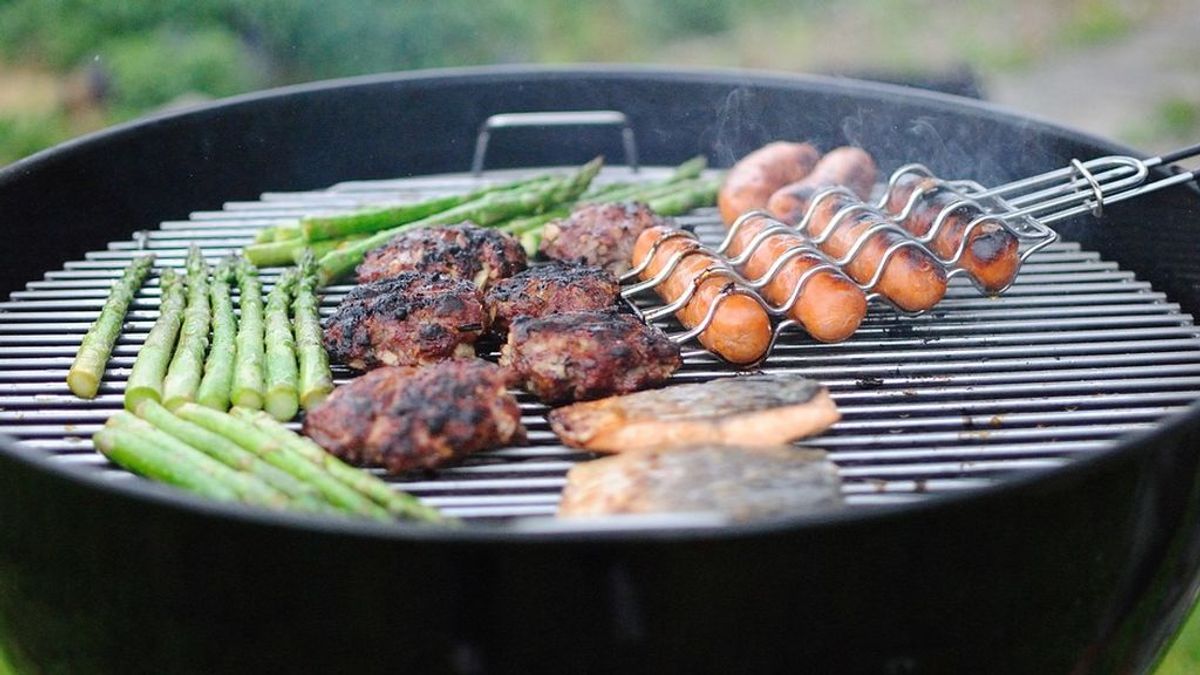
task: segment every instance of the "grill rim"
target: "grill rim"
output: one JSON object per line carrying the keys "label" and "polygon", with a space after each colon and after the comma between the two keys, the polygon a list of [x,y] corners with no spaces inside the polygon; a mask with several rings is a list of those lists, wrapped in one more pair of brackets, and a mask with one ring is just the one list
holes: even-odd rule
{"label": "grill rim", "polygon": [[[9,460],[83,484],[88,487],[135,500],[147,500],[166,507],[249,524],[384,539],[439,542],[486,542],[507,543],[541,541],[568,542],[723,539],[778,534],[792,530],[838,527],[848,523],[905,518],[928,509],[951,508],[965,500],[1011,499],[1026,491],[1051,489],[1105,470],[1112,464],[1133,460],[1145,453],[1157,452],[1190,429],[1200,427],[1200,400],[1158,421],[1153,428],[1123,434],[1109,451],[1076,459],[1067,467],[1023,473],[989,486],[915,502],[881,505],[868,509],[848,509],[822,514],[805,514],[719,527],[617,528],[523,531],[507,527],[474,526],[457,529],[427,528],[405,523],[379,524],[267,511],[207,500],[145,480],[110,482],[97,474],[72,465],[54,462],[41,452],[20,447],[13,438],[0,433],[0,455]],[[1099,148],[1103,152],[1145,157],[1142,153],[1104,139],[990,103],[896,85],[852,79],[756,70],[589,64],[566,66],[500,66],[435,69],[334,79],[270,89],[227,98],[183,110],[149,116],[71,140],[0,169],[0,193],[27,174],[54,169],[54,164],[69,163],[77,153],[93,152],[154,127],[177,124],[268,101],[318,93],[345,92],[382,85],[425,85],[432,90],[451,81],[457,84],[486,84],[498,77],[548,81],[580,78],[652,80],[755,87],[816,90],[853,96],[872,95],[884,102],[929,102],[953,114],[1018,124],[1058,139]],[[277,185],[267,190],[301,189]],[[216,204],[199,204],[196,208],[210,208]]]}

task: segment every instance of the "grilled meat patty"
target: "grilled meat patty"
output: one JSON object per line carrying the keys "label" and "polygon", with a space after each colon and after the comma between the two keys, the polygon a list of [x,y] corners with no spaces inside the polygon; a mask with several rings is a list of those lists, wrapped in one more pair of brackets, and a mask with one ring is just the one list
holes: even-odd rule
{"label": "grilled meat patty", "polygon": [[656,225],[671,225],[671,219],[660,217],[644,204],[637,202],[585,204],[575,208],[568,218],[552,221],[545,226],[540,251],[552,259],[603,267],[618,276],[629,270],[634,243],[643,230]]}
{"label": "grilled meat patty", "polygon": [[506,344],[501,349],[500,364],[510,368],[531,392],[547,403],[561,403],[635,391],[662,383],[683,364],[679,348],[658,329],[644,324],[632,316],[614,310],[569,312],[537,318],[517,317],[511,324]]}
{"label": "grilled meat patty", "polygon": [[600,452],[621,452],[645,448],[706,443],[765,445],[781,444],[820,433],[841,417],[827,390],[817,382],[799,376],[777,375],[760,375],[713,380],[702,383],[685,384],[567,406],[549,413],[550,426],[565,444]]}
{"label": "grilled meat patty", "polygon": [[511,276],[527,267],[527,259],[524,250],[517,239],[506,233],[494,229],[484,228],[468,222],[453,225],[418,228],[398,235],[385,245],[369,251],[357,269],[358,281],[369,282],[392,277],[404,272],[441,273],[474,282],[482,290],[496,281]]}
{"label": "grilled meat patty", "polygon": [[841,506],[840,479],[835,465],[827,460],[824,452],[784,446],[704,445],[639,450],[576,465],[569,472],[558,512],[559,516],[582,516],[674,512],[716,512],[734,520],[741,521],[770,516],[827,510]]}
{"label": "grilled meat patty", "polygon": [[613,306],[619,297],[620,287],[616,277],[607,271],[598,267],[553,262],[531,268],[495,283],[486,293],[485,302],[493,331],[503,335],[515,317],[522,316],[536,317],[572,311],[597,310]]}
{"label": "grilled meat patty", "polygon": [[437,467],[471,453],[523,441],[525,434],[517,402],[505,387],[505,374],[499,366],[477,359],[447,361],[423,368],[389,367],[376,369],[335,390],[326,401],[306,413],[302,431],[336,456],[352,462],[384,467],[390,474]]}
{"label": "grilled meat patty", "polygon": [[324,344],[332,359],[360,370],[385,365],[422,365],[449,358],[474,356],[474,342],[486,330],[488,322],[480,291],[469,281],[442,274],[403,272],[394,277],[357,286],[350,291],[332,315],[324,322]]}

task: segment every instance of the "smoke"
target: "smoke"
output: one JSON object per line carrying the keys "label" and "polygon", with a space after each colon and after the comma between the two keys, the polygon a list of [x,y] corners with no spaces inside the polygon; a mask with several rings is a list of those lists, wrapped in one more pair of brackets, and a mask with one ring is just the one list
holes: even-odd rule
{"label": "smoke", "polygon": [[753,143],[753,138],[765,138],[768,131],[761,123],[758,107],[754,105],[755,95],[749,87],[737,87],[729,92],[717,106],[714,133],[713,149],[718,165],[732,165],[741,157],[748,142]]}

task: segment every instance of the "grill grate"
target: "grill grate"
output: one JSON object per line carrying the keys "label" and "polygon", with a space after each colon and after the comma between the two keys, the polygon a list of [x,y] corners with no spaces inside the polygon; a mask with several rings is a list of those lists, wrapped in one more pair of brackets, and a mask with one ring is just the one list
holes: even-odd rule
{"label": "grill grate", "polygon": [[[847,502],[856,507],[903,502],[987,486],[1015,475],[1063,466],[1077,457],[1104,451],[1125,433],[1154,426],[1164,416],[1183,409],[1200,395],[1200,336],[1189,315],[1131,273],[1070,242],[1058,242],[1030,257],[1015,285],[999,298],[983,298],[964,278],[953,279],[945,300],[925,317],[904,317],[876,304],[853,339],[837,345],[817,344],[797,332],[785,332],[763,370],[804,374],[826,383],[841,409],[844,420],[810,445],[827,449],[841,468]],[[94,452],[89,437],[121,403],[124,384],[136,352],[157,315],[159,289],[156,277],[138,294],[96,400],[78,400],[67,391],[65,376],[79,342],[104,301],[110,284],[140,247],[157,252],[156,268],[181,267],[187,244],[198,241],[211,263],[246,244],[257,228],[311,213],[334,213],[371,205],[403,202],[477,187],[480,181],[464,174],[391,180],[347,182],[322,191],[265,193],[259,202],[227,202],[221,211],[194,212],[187,221],[169,221],[51,272],[0,304],[0,431],[18,439],[18,447],[93,470],[114,481],[137,480]],[[559,445],[544,419],[545,407],[523,393],[518,397],[531,444],[478,454],[461,465],[393,482],[454,515],[478,521],[553,514],[568,467],[591,456]],[[734,371],[708,356],[690,358],[675,379],[693,381],[732,375]],[[712,209],[678,219],[709,244],[718,243],[725,232]],[[598,181],[662,178],[668,169],[644,168],[636,176],[620,168],[605,168]],[[323,297],[323,311],[329,313],[350,287],[334,286]],[[515,178],[521,171],[492,172],[496,180]],[[263,270],[263,280],[269,287],[278,270]],[[351,374],[334,370],[340,384]]]}

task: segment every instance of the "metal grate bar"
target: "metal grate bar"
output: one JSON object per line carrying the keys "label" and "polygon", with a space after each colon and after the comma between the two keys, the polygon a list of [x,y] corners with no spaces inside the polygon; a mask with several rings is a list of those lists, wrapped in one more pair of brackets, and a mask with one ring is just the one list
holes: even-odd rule
{"label": "metal grate bar", "polygon": [[[1058,242],[1030,258],[1016,284],[1002,298],[984,298],[963,279],[954,279],[943,303],[927,316],[906,318],[876,306],[857,335],[841,345],[818,344],[797,331],[786,333],[763,370],[804,374],[824,381],[842,410],[843,421],[808,445],[827,448],[841,467],[847,503],[859,508],[914,501],[990,486],[1015,474],[1051,470],[1112,447],[1123,434],[1150,428],[1200,397],[1200,332],[1180,307],[1129,272],[1072,242]],[[187,244],[200,243],[210,263],[246,244],[259,227],[292,221],[306,213],[332,213],[450,193],[537,172],[513,170],[493,173],[486,182],[460,175],[342,183],[327,190],[265,193],[260,201],[227,202],[220,211],[201,211],[68,263],[0,303],[0,431],[18,438],[22,448],[94,471],[112,481],[134,480],[94,452],[88,437],[120,405],[125,380],[138,348],[156,317],[160,291],[155,278],[138,294],[97,399],[77,400],[66,390],[65,375],[79,341],[125,264],[142,249],[156,251],[156,267],[181,266]],[[553,515],[568,467],[593,455],[559,445],[544,418],[547,408],[523,393],[518,396],[531,443],[482,453],[435,473],[388,479],[456,516],[482,521]],[[732,376],[733,370],[703,354],[689,360],[676,377],[680,382]],[[725,234],[713,210],[705,209],[678,220],[711,244]],[[637,177],[621,166],[602,171],[599,181],[654,180],[670,170],[646,167]],[[330,287],[321,305],[329,313],[350,287]],[[263,270],[268,287],[279,271]],[[352,375],[338,369],[339,382]]]}

